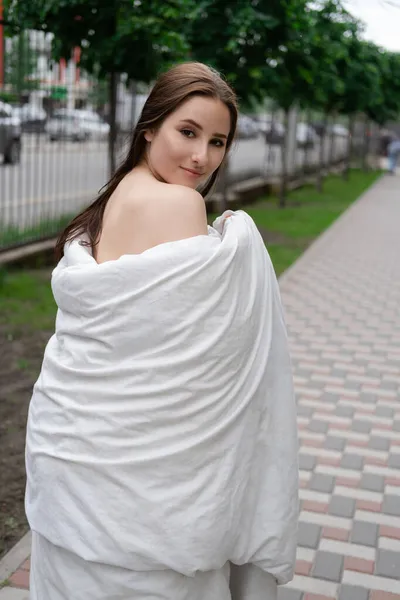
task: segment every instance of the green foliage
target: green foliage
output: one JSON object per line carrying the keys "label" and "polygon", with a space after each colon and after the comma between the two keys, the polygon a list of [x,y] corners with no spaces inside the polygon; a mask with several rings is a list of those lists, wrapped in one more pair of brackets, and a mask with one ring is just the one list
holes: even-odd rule
{"label": "green foliage", "polygon": [[34,77],[37,66],[38,52],[30,47],[29,35],[28,31],[21,31],[18,35],[11,38],[6,46],[5,61],[5,84],[11,86],[18,96],[25,92],[31,91],[39,88],[39,81]]}
{"label": "green foliage", "polygon": [[223,73],[238,93],[242,106],[262,105],[266,97],[271,98],[283,109],[288,110],[294,102],[306,107],[331,113],[353,114],[362,111],[379,124],[398,116],[400,105],[400,59],[398,54],[386,52],[371,43],[361,40],[363,25],[347,11],[340,0],[238,0],[232,3],[220,0],[111,0],[106,3],[95,0],[5,0],[5,12],[11,28],[39,29],[54,33],[53,58],[68,58],[73,48],[82,47],[81,67],[105,81],[110,72],[126,73],[130,80],[149,83],[168,65],[184,60],[198,60],[213,66]]}

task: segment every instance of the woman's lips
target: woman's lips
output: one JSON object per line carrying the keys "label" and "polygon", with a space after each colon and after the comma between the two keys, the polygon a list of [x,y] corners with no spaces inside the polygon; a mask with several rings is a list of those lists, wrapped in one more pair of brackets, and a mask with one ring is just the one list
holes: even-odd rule
{"label": "woman's lips", "polygon": [[199,177],[203,174],[183,167],[180,167],[187,172],[190,176],[198,178]]}

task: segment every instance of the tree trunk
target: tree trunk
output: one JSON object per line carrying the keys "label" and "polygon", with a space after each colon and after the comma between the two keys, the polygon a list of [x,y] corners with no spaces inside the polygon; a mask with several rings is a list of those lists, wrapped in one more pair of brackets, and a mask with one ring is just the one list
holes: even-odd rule
{"label": "tree trunk", "polygon": [[365,118],[364,135],[364,139],[362,155],[362,169],[365,173],[369,170],[368,163],[368,158],[370,141],[369,128],[369,121],[368,117]]}
{"label": "tree trunk", "polygon": [[319,193],[322,193],[323,189],[323,173],[325,166],[325,144],[328,121],[328,117],[326,114],[323,121],[323,127],[320,139],[319,168],[317,174],[316,188]]}
{"label": "tree trunk", "polygon": [[110,74],[109,83],[109,95],[110,117],[110,124],[108,149],[109,165],[109,175],[110,179],[114,175],[116,168],[116,144],[117,132],[116,119],[117,97],[117,73],[113,70]]}
{"label": "tree trunk", "polygon": [[354,131],[355,119],[354,115],[349,115],[349,134],[348,139],[347,152],[345,162],[345,168],[343,172],[343,177],[347,182],[349,179],[350,167],[351,163],[351,159],[353,147],[353,139]]}
{"label": "tree trunk", "polygon": [[328,173],[334,164],[335,154],[334,149],[335,151],[335,134],[333,130],[334,123],[335,119],[335,115],[332,115],[331,120],[331,126],[330,139],[329,150],[328,169]]}
{"label": "tree trunk", "polygon": [[281,146],[281,179],[279,199],[279,207],[284,208],[286,204],[287,182],[287,161],[288,157],[289,129],[289,110],[285,110],[284,122],[285,130],[285,138],[283,143]]}
{"label": "tree trunk", "polygon": [[[302,172],[303,170],[303,176],[306,176],[308,172],[308,164],[309,150],[309,146],[307,143],[304,148],[303,159]],[[311,111],[307,111],[306,115],[306,119],[305,119],[307,127],[310,127],[311,119]]]}

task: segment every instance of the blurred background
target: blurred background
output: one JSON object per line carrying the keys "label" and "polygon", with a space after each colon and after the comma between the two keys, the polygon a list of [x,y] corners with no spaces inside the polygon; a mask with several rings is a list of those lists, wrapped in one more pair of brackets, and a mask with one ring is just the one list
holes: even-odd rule
{"label": "blurred background", "polygon": [[396,51],[396,27],[384,48],[385,32],[378,28],[379,40],[374,42],[376,19],[387,15],[390,24],[400,13],[395,0],[332,1],[284,0],[277,2],[258,0],[237,0],[231,4],[223,0],[110,0],[106,5],[99,0],[31,1],[0,0],[0,159],[0,251],[54,236],[71,216],[96,197],[97,191],[105,184],[127,148],[131,134],[157,73],[182,60],[201,60],[221,71],[239,94],[240,112],[236,142],[229,162],[213,198],[223,210],[239,191],[277,189],[280,206],[284,207],[288,190],[302,182],[314,182],[320,191],[327,173],[339,170],[345,179],[353,165],[365,170],[383,166],[388,144],[400,131],[397,121],[400,107],[400,56]]}

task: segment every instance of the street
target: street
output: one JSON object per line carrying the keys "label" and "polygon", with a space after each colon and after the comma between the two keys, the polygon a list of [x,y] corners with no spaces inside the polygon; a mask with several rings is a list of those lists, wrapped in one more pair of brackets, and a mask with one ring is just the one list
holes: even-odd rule
{"label": "street", "polygon": [[[73,214],[96,197],[98,191],[107,181],[108,176],[107,143],[90,141],[85,143],[61,142],[52,143],[45,139],[34,136],[25,136],[20,165],[0,165],[0,218],[1,226],[16,226],[23,228],[34,225],[44,220],[53,220],[65,214]],[[278,146],[267,146],[262,135],[257,138],[237,140],[231,151],[229,166],[229,181],[234,182],[251,177],[270,174],[278,174],[281,169],[281,152]],[[307,150],[307,163],[319,163],[319,144],[312,149]],[[346,141],[342,138],[335,141],[335,155],[345,152]],[[298,149],[296,153],[296,164],[300,167],[305,161],[305,151]],[[325,154],[327,161],[329,154],[328,143]]]}

